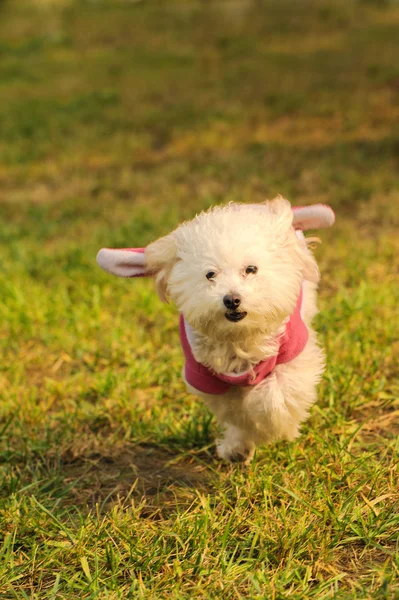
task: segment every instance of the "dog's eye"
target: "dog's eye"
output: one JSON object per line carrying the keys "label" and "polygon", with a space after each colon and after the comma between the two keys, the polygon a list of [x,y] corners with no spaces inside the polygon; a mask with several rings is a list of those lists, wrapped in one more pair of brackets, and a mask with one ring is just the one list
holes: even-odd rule
{"label": "dog's eye", "polygon": [[247,274],[256,274],[258,270],[258,267],[253,265],[248,265],[250,266],[246,267],[245,272]]}
{"label": "dog's eye", "polygon": [[210,271],[206,274],[206,278],[209,280],[211,280],[215,278],[216,277],[216,273],[214,271]]}

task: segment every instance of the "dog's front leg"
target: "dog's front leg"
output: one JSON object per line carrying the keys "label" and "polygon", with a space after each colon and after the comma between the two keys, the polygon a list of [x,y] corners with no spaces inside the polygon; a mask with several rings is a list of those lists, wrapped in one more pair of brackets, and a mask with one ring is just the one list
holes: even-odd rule
{"label": "dog's front leg", "polygon": [[239,390],[221,395],[213,395],[204,393],[199,391],[194,388],[185,380],[187,391],[192,394],[202,399],[209,408],[215,415],[220,425],[224,429],[223,437],[219,438],[216,442],[217,453],[220,458],[229,462],[238,462],[247,463],[252,459],[256,444],[252,441],[250,433],[242,427],[247,420],[247,416],[243,408],[243,393]]}
{"label": "dog's front leg", "polygon": [[250,462],[253,456],[255,448],[255,444],[249,437],[246,431],[230,424],[226,424],[223,437],[217,440],[217,455],[223,460],[230,462],[237,462],[246,463]]}
{"label": "dog's front leg", "polygon": [[216,441],[217,455],[223,460],[230,462],[234,462],[249,463],[254,454],[255,446],[254,424],[246,409],[245,402],[245,394],[241,388],[233,388],[226,394],[215,396],[210,395],[202,396],[208,406],[214,413],[220,425],[223,429],[223,435]]}

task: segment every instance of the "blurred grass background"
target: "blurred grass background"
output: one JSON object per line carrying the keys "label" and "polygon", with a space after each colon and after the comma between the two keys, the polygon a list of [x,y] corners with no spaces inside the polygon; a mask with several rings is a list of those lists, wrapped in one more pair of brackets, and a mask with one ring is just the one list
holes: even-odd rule
{"label": "blurred grass background", "polygon": [[[397,598],[398,565],[398,319],[399,7],[397,2],[303,0],[145,1],[1,0],[0,7],[0,340],[3,356],[0,369],[1,598],[318,598]],[[141,246],[212,204],[229,201],[257,202],[281,193],[295,204],[330,203],[338,215],[334,230],[322,232],[323,245],[316,252],[323,275],[317,326],[329,360],[318,402],[299,442],[260,449],[249,470],[218,464],[213,451],[215,424],[200,402],[186,395],[180,376],[182,362],[173,307],[160,305],[151,282],[114,280],[97,269],[94,256],[101,246]]]}

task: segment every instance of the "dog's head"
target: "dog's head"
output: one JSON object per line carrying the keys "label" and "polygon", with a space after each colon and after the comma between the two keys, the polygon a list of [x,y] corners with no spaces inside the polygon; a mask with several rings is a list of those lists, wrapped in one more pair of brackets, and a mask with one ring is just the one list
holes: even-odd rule
{"label": "dog's head", "polygon": [[318,267],[306,244],[302,234],[298,236],[293,225],[294,214],[289,202],[280,197],[259,205],[232,204],[214,208],[181,225],[170,234],[150,244],[145,250],[101,250],[98,256],[99,264],[108,271],[125,277],[147,274],[154,276],[161,299],[169,298],[174,302],[189,324],[197,330],[228,335],[255,328],[273,328],[293,312],[304,279],[316,283],[319,278]]}

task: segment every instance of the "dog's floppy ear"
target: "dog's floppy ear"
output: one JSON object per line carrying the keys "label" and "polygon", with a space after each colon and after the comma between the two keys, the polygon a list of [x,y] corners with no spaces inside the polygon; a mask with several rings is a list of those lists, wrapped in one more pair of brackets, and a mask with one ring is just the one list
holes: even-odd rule
{"label": "dog's floppy ear", "polygon": [[317,264],[315,259],[309,250],[303,250],[301,254],[302,270],[304,279],[311,282],[316,283],[320,280],[320,272]]}
{"label": "dog's floppy ear", "polygon": [[147,269],[155,278],[158,295],[162,301],[167,301],[167,286],[170,273],[177,260],[177,254],[176,241],[172,233],[163,237],[150,244],[145,251],[145,258]]}
{"label": "dog's floppy ear", "polygon": [[304,279],[311,282],[316,283],[320,280],[320,272],[317,264],[315,259],[310,251],[307,246],[306,239],[302,232],[298,230],[295,232],[298,240],[297,247],[297,256]]}
{"label": "dog's floppy ear", "polygon": [[335,221],[335,215],[330,206],[322,204],[313,204],[315,205],[295,207],[292,208],[293,216],[293,226],[296,231],[296,235],[298,239],[300,248],[299,249],[301,266],[304,278],[306,280],[316,283],[320,280],[320,273],[316,262],[307,245],[313,241],[321,241],[316,238],[305,238],[302,232],[303,230],[325,228],[332,226]]}
{"label": "dog's floppy ear", "polygon": [[144,248],[123,248],[119,249],[103,248],[97,253],[97,262],[101,268],[114,275],[127,278],[144,276],[148,275],[145,262]]}

